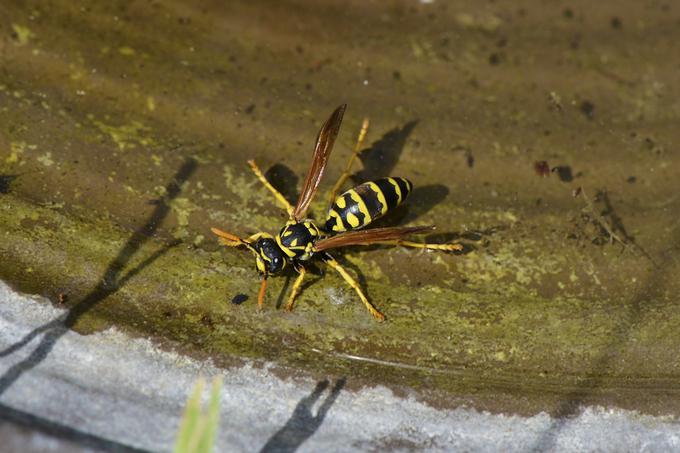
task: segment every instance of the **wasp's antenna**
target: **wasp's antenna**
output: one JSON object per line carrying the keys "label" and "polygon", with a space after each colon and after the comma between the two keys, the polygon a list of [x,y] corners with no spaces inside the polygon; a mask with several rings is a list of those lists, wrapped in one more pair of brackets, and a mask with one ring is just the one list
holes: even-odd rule
{"label": "wasp's antenna", "polygon": [[231,247],[236,247],[242,245],[246,247],[253,253],[257,256],[259,255],[255,248],[248,242],[233,234],[223,231],[213,227],[211,230],[214,234],[218,236],[221,243],[226,246]]}

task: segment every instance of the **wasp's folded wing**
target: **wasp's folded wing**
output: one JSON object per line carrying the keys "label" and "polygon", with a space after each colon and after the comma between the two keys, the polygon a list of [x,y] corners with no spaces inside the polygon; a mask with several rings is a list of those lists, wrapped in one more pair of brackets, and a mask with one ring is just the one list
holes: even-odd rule
{"label": "wasp's folded wing", "polygon": [[421,234],[433,230],[435,226],[416,226],[414,227],[398,227],[378,228],[366,230],[355,231],[344,233],[321,240],[315,243],[314,250],[318,252],[329,249],[353,245],[365,245],[399,240],[407,236],[414,234]]}
{"label": "wasp's folded wing", "polygon": [[333,146],[339,131],[346,105],[344,104],[337,108],[323,125],[318,134],[314,151],[312,163],[308,174],[304,183],[303,188],[292,216],[298,221],[303,219],[316,192],[329,158]]}

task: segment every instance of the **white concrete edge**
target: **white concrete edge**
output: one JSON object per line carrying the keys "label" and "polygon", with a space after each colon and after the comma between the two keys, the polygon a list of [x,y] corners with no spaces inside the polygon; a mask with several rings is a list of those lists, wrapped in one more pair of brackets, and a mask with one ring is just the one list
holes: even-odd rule
{"label": "white concrete edge", "polygon": [[[280,380],[267,367],[259,369],[249,365],[236,369],[220,369],[208,361],[202,362],[171,352],[161,350],[149,340],[131,338],[115,329],[87,336],[52,328],[39,334],[25,345],[0,358],[0,404],[105,439],[138,448],[156,451],[171,450],[180,415],[187,397],[199,376],[223,375],[224,385],[221,400],[221,418],[217,451],[256,451],[265,446],[284,451],[300,447],[298,451],[399,450],[456,451],[526,451],[552,449],[559,451],[680,451],[680,425],[675,417],[654,417],[625,410],[588,407],[572,419],[559,421],[543,413],[530,417],[489,414],[472,409],[438,410],[412,399],[398,398],[388,388],[378,387],[357,392],[341,391],[331,398],[334,380],[315,397],[310,397],[318,383],[310,380]],[[65,314],[44,298],[19,294],[0,281],[0,349],[5,351],[38,328]],[[24,367],[31,354],[41,359],[34,367]]]}

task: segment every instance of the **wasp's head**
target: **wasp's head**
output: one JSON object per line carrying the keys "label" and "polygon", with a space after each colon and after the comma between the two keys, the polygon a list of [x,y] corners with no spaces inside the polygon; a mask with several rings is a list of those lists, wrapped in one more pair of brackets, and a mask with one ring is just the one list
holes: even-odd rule
{"label": "wasp's head", "polygon": [[279,272],[285,267],[287,259],[284,253],[277,244],[276,240],[271,237],[261,237],[254,243],[254,247],[257,253],[256,263],[258,271],[263,274],[273,274]]}
{"label": "wasp's head", "polygon": [[259,272],[266,278],[267,275],[276,273],[280,271],[285,267],[287,258],[285,254],[278,245],[275,239],[267,233],[262,232],[254,235],[245,240],[233,234],[215,228],[211,228],[212,232],[218,236],[221,243],[229,247],[244,246],[254,254],[256,258],[256,265]]}

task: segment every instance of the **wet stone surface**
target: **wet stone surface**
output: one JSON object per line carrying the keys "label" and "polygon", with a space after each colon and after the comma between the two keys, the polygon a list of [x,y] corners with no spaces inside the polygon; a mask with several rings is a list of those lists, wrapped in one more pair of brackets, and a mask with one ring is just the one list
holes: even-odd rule
{"label": "wet stone surface", "polygon": [[[0,279],[71,309],[65,326],[87,333],[113,326],[225,365],[247,358],[277,361],[281,374],[348,377],[347,388],[380,383],[440,406],[470,405],[494,411],[572,413],[580,404],[609,404],[653,414],[678,412],[678,244],[678,100],[679,7],[627,0],[610,7],[585,2],[435,3],[298,2],[288,3],[204,2],[200,4],[105,2],[83,6],[60,0],[48,4],[6,1],[0,9]],[[323,220],[327,193],[344,168],[364,116],[371,118],[366,151],[355,169],[357,181],[389,175],[406,177],[416,185],[407,207],[381,220],[379,224],[437,224],[432,240],[459,239],[465,247],[462,254],[429,253],[382,247],[347,249],[339,258],[389,320],[376,324],[349,286],[319,263],[292,314],[281,310],[293,275],[272,279],[264,313],[255,311],[258,278],[248,253],[219,247],[209,229],[214,226],[244,236],[260,231],[277,232],[287,217],[246,167],[252,157],[290,200],[295,199],[307,169],[317,129],[336,105],[345,102],[350,106],[312,213]]]}

